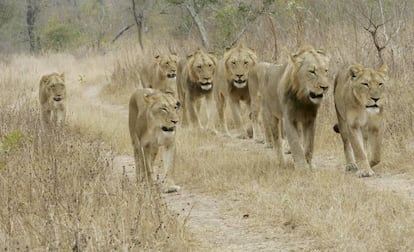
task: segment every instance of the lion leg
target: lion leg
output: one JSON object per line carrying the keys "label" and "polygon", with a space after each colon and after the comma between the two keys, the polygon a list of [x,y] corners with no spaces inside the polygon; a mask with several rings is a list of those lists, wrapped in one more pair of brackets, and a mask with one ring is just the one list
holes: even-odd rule
{"label": "lion leg", "polygon": [[263,143],[263,141],[260,136],[261,135],[261,131],[259,121],[259,116],[261,115],[260,102],[260,96],[258,95],[253,95],[251,101],[251,107],[250,118],[252,122],[253,128],[253,138],[256,142]]}
{"label": "lion leg", "polygon": [[230,108],[231,108],[234,124],[237,131],[239,131],[238,136],[236,137],[244,139],[247,138],[247,131],[242,125],[242,119],[240,111],[241,111],[240,102],[239,100],[235,98],[232,98],[230,99],[231,103]]}
{"label": "lion leg", "polygon": [[171,174],[175,166],[175,145],[171,145],[173,146],[167,146],[163,148],[163,162],[164,172],[162,180],[162,190],[164,193],[168,193],[177,192],[180,190],[180,186],[175,185],[175,184],[171,176]]}
{"label": "lion leg", "polygon": [[56,123],[59,127],[60,126],[65,122],[66,114],[66,110],[67,109],[63,108],[59,110],[57,110],[55,111]]}
{"label": "lion leg", "polygon": [[41,119],[43,124],[49,124],[51,123],[52,115],[52,111],[48,109],[42,109],[41,112]]}
{"label": "lion leg", "polygon": [[264,132],[265,138],[265,147],[268,148],[273,148],[273,143],[272,128],[270,124],[271,119],[271,115],[270,110],[269,112],[267,108],[263,108],[261,112],[262,113],[263,123]]}
{"label": "lion leg", "polygon": [[141,147],[140,143],[135,141],[133,141],[134,153],[135,160],[136,178],[137,183],[142,183],[144,180],[145,182],[145,162],[144,157],[145,159],[144,151]]}
{"label": "lion leg", "polygon": [[198,99],[188,99],[187,102],[187,106],[189,114],[189,118],[192,125],[192,127],[197,127],[201,128],[201,124],[197,115],[196,108],[198,102],[200,102],[200,100]]}
{"label": "lion leg", "polygon": [[312,161],[314,144],[315,130],[316,125],[314,119],[313,121],[303,127],[303,135],[304,139],[305,155],[306,160],[312,170],[313,168]]}
{"label": "lion leg", "polygon": [[285,118],[281,121],[283,122],[283,127],[285,131],[288,142],[291,149],[292,154],[294,162],[296,167],[303,169],[309,168],[310,169],[309,165],[306,160],[304,151],[301,142],[300,130],[299,130],[297,122],[293,122],[290,118]]}
{"label": "lion leg", "polygon": [[217,113],[219,121],[218,123],[219,125],[219,131],[227,135],[230,135],[227,127],[226,118],[224,115],[225,110],[226,106],[226,101],[223,95],[222,94],[218,94],[216,97],[216,103]]}
{"label": "lion leg", "polygon": [[213,126],[214,120],[214,110],[213,105],[214,107],[212,96],[209,94],[210,95],[206,96],[205,103],[206,103],[207,121],[207,129],[211,130],[215,127]]}
{"label": "lion leg", "polygon": [[284,166],[285,164],[285,160],[283,154],[282,142],[281,139],[280,128],[279,123],[280,125],[280,120],[276,117],[274,117],[269,120],[269,122],[272,134],[274,146],[275,148],[277,157],[281,166]]}
{"label": "lion leg", "polygon": [[368,138],[368,144],[366,145],[370,146],[370,151],[371,149],[370,155],[370,159],[369,161],[370,163],[371,168],[381,162],[381,151],[382,137],[382,133],[380,129],[372,129],[370,133],[369,131]]}
{"label": "lion leg", "polygon": [[344,151],[346,162],[345,170],[348,171],[354,171],[358,170],[358,168],[355,161],[354,152],[351,145],[350,141],[348,137],[350,133],[349,132],[348,127],[345,121],[337,114],[338,116],[338,121],[339,133],[340,133],[343,144]]}
{"label": "lion leg", "polygon": [[182,102],[181,100],[182,106],[182,121],[181,125],[184,127],[187,127],[189,125],[188,118],[188,113],[189,99],[189,95],[187,94],[188,95],[183,95]]}
{"label": "lion leg", "polygon": [[364,147],[363,138],[361,130],[359,126],[350,126],[352,127],[348,127],[349,133],[349,139],[355,156],[356,164],[359,170],[357,171],[356,175],[360,177],[369,177],[374,175],[375,173],[370,167],[366,153]]}

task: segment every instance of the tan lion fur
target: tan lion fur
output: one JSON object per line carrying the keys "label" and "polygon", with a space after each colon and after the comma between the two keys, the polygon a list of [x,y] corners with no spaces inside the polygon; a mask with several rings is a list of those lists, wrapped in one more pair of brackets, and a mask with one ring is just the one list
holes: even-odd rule
{"label": "tan lion fur", "polygon": [[39,98],[41,110],[41,118],[43,126],[49,125],[53,123],[59,126],[65,121],[66,115],[66,91],[65,78],[64,74],[53,73],[46,75],[42,76],[39,85]]}
{"label": "tan lion fur", "polygon": [[343,141],[346,160],[346,170],[357,170],[357,175],[363,177],[375,175],[372,167],[380,163],[383,128],[383,98],[387,80],[387,67],[385,64],[378,70],[363,67],[362,65],[356,64],[349,67],[341,71],[337,76],[335,82],[334,95],[335,105],[338,121],[338,127]]}
{"label": "tan lion fur", "polygon": [[281,142],[281,128],[285,133],[294,161],[296,167],[312,169],[312,160],[314,144],[315,129],[316,127],[315,122],[319,106],[323,97],[326,93],[330,83],[328,79],[328,70],[329,58],[323,51],[317,50],[310,46],[304,46],[291,56],[287,63],[280,66],[275,65],[268,68],[266,75],[266,81],[263,88],[260,92],[262,96],[262,114],[267,142],[273,142],[277,154],[281,164],[284,164]]}
{"label": "tan lion fur", "polygon": [[234,122],[236,129],[240,131],[240,136],[245,137],[248,130],[244,123],[242,126],[242,119],[240,109],[240,102],[244,101],[247,105],[250,111],[250,98],[248,86],[249,70],[256,65],[257,59],[255,51],[240,43],[239,45],[225,52],[223,58],[219,61],[214,79],[215,87],[214,91],[217,109],[218,117],[220,125],[219,131],[229,135],[226,119],[224,115],[226,104],[228,101],[232,112]]}
{"label": "tan lion fur", "polygon": [[153,163],[160,147],[163,147],[163,161],[164,173],[162,177],[162,192],[173,192],[179,190],[179,186],[175,185],[170,175],[175,166],[175,143],[176,125],[178,122],[178,112],[180,104],[176,98],[171,94],[152,89],[137,89],[131,96],[129,104],[129,129],[135,156],[136,170],[137,181],[147,181],[152,183],[153,179]]}
{"label": "tan lion fur", "polygon": [[174,54],[168,54],[164,55],[157,55],[152,62],[144,63],[139,70],[140,75],[141,83],[144,88],[152,88],[166,92],[170,92],[177,96],[176,77],[178,58],[178,56]]}
{"label": "tan lion fur", "polygon": [[203,50],[199,49],[191,55],[186,58],[188,59],[183,59],[179,62],[177,74],[177,83],[179,99],[183,104],[183,126],[188,125],[188,116],[193,127],[194,126],[201,127],[201,124],[199,120],[200,106],[202,98],[205,98],[208,118],[207,128],[211,128],[211,116],[213,108],[213,98],[212,94],[214,86],[213,79],[217,62],[215,55],[210,53],[205,53]]}

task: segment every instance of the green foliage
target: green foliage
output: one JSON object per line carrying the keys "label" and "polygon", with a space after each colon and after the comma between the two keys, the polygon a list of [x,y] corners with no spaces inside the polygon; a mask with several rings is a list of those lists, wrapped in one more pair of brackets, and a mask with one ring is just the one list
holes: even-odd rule
{"label": "green foliage", "polygon": [[9,0],[0,0],[0,28],[9,21],[11,20],[14,14],[15,9],[14,2]]}
{"label": "green foliage", "polygon": [[32,138],[33,138],[31,134],[25,134],[18,130],[15,130],[3,136],[3,138],[1,142],[0,143],[0,154],[13,152],[19,150],[22,144],[27,141],[32,143]]}
{"label": "green foliage", "polygon": [[69,23],[66,24],[55,21],[49,21],[45,28],[41,31],[41,38],[42,48],[46,49],[58,51],[72,47],[76,46],[80,42],[81,36],[80,31],[78,27]]}

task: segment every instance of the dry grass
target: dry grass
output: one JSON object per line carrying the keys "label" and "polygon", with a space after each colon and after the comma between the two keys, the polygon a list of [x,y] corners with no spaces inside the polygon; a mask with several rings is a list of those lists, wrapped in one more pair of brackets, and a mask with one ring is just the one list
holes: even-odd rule
{"label": "dry grass", "polygon": [[[159,191],[151,188],[145,188],[124,176],[114,176],[123,172],[114,170],[113,159],[129,141],[125,134],[117,134],[119,124],[113,123],[118,115],[104,113],[97,108],[89,107],[90,101],[81,96],[80,90],[84,89],[85,82],[99,83],[106,80],[106,67],[103,63],[111,60],[108,56],[104,62],[100,57],[76,59],[68,55],[52,55],[41,57],[15,56],[6,63],[0,63],[0,87],[2,91],[0,95],[0,140],[3,145],[0,155],[0,186],[2,190],[0,197],[0,243],[3,249],[10,251],[26,250],[31,251],[59,250],[88,251],[155,250],[167,250],[181,251],[189,248],[188,237],[183,227],[167,209]],[[41,75],[53,71],[66,71],[69,100],[68,126],[63,128],[61,132],[42,132],[39,121],[39,109],[37,103],[37,85]]]}

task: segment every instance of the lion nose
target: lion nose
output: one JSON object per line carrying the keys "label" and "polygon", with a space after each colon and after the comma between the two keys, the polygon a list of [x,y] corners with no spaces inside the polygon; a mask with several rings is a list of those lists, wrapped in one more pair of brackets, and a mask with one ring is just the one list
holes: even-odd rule
{"label": "lion nose", "polygon": [[243,77],[243,74],[237,74],[235,75],[239,78]]}
{"label": "lion nose", "polygon": [[376,98],[372,97],[370,98],[375,102],[376,102],[381,98]]}

